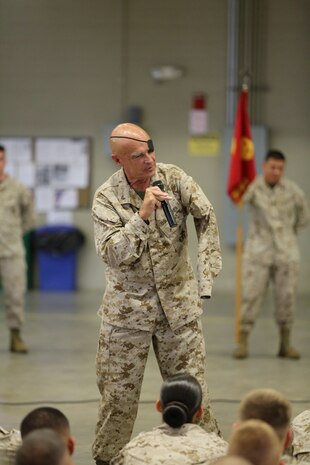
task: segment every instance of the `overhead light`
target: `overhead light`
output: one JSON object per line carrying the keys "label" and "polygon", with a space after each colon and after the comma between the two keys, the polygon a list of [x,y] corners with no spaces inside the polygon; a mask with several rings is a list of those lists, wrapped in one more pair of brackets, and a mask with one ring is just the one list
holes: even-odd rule
{"label": "overhead light", "polygon": [[185,72],[184,68],[178,66],[172,65],[159,65],[161,66],[156,66],[150,69],[150,74],[153,79],[158,82],[163,82],[178,79],[182,77],[185,73]]}

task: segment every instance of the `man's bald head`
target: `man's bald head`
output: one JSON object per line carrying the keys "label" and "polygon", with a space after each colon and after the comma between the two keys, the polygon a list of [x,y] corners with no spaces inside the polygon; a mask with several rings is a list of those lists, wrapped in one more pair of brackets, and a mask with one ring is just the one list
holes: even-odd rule
{"label": "man's bald head", "polygon": [[113,129],[112,134],[111,132],[111,137],[118,136],[133,138],[142,139],[140,140],[145,140],[149,139],[149,135],[148,134],[144,129],[137,125],[130,123],[121,123]]}
{"label": "man's bald head", "polygon": [[146,131],[137,125],[130,123],[122,123],[113,130],[110,137],[110,141],[112,152],[112,158],[118,166],[122,167],[129,183],[132,186],[137,190],[144,191],[150,185],[151,179],[155,174],[156,170],[156,155],[154,149],[153,143]]}
{"label": "man's bald head", "polygon": [[110,138],[110,145],[112,150],[112,154],[121,155],[128,150],[128,146],[135,141],[148,143],[150,137],[148,133],[142,128],[134,124],[130,123],[122,123],[115,127],[112,132]]}

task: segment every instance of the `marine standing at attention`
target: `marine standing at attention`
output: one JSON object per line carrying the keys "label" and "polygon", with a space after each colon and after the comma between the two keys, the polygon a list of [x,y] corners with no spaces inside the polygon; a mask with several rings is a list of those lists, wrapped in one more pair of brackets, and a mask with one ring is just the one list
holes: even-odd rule
{"label": "marine standing at attention", "polygon": [[24,319],[24,297],[26,286],[26,274],[25,251],[23,243],[23,234],[34,226],[34,212],[32,194],[28,188],[18,181],[7,175],[5,171],[6,159],[6,154],[4,146],[0,146],[0,255],[0,274],[4,291],[4,302],[6,313],[7,324],[11,334],[10,345],[10,350],[15,353],[26,353],[28,349],[21,336],[21,331]]}
{"label": "marine standing at attention", "polygon": [[274,283],[275,303],[275,317],[279,330],[280,340],[278,356],[297,360],[301,355],[291,344],[290,340],[294,316],[295,297],[299,265],[299,253],[297,239],[297,233],[309,222],[309,209],[303,192],[294,182],[283,177],[285,166],[285,157],[283,153],[277,150],[271,150],[267,153],[263,167],[263,175],[257,177],[249,187],[244,196],[244,202],[249,203],[250,221],[249,230],[244,252],[242,270],[242,293],[240,333],[240,342],[234,351],[233,356],[240,359],[248,357],[248,337],[255,322],[268,286],[269,282]]}

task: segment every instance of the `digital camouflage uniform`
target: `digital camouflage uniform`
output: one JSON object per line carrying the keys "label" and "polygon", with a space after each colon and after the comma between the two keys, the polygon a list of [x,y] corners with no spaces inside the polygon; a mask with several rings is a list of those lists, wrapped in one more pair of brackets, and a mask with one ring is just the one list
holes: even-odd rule
{"label": "digital camouflage uniform", "polygon": [[263,177],[259,175],[249,187],[243,199],[249,204],[250,222],[247,240],[245,246],[242,270],[243,279],[242,284],[243,294],[241,312],[241,330],[248,333],[254,324],[269,282],[273,281],[275,296],[275,317],[279,327],[291,328],[294,314],[294,304],[299,264],[299,254],[297,240],[297,232],[308,223],[309,217],[308,207],[302,190],[292,181],[282,178],[273,188],[267,185]]}
{"label": "digital camouflage uniform", "polygon": [[5,430],[4,428],[0,427],[0,465],[14,465],[15,461],[16,453],[22,442],[20,432],[14,429],[10,431]]}
{"label": "digital camouflage uniform", "polygon": [[306,463],[310,464],[310,409],[304,411],[294,418],[292,422],[293,438],[292,447],[293,451],[293,455],[296,459],[299,465],[300,464]]}
{"label": "digital camouflage uniform", "polygon": [[[280,465],[298,465],[296,458],[289,454],[284,454],[281,456]],[[304,464],[303,462],[299,465],[306,465],[306,463]]]}
{"label": "digital camouflage uniform", "polygon": [[176,429],[172,428],[165,423],[149,432],[143,432],[129,442],[112,461],[110,465],[125,465],[148,464],[190,465],[199,464],[207,465],[217,458],[226,455],[228,446],[227,442],[214,433],[208,433],[198,425],[190,424],[185,424],[180,428]]}
{"label": "digital camouflage uniform", "polygon": [[7,176],[0,184],[0,276],[3,284],[7,324],[10,329],[20,329],[23,323],[24,295],[26,284],[26,273],[25,254],[23,242],[23,234],[28,230],[32,228],[34,224],[34,212],[31,192],[21,183]]}
{"label": "digital camouflage uniform", "polygon": [[[209,404],[208,393],[205,378],[205,349],[200,318],[202,309],[200,297],[211,295],[213,279],[221,270],[221,258],[218,232],[213,207],[193,179],[176,166],[158,163],[156,174],[152,180],[161,179],[172,198],[170,204],[176,218],[177,227],[170,229],[162,208],[154,211],[147,225],[138,214],[143,201],[129,185],[122,168],[97,190],[94,198],[93,211],[96,251],[106,264],[107,284],[99,314],[102,320],[97,356],[97,382],[102,397],[100,407],[93,452],[94,459],[109,461],[130,439],[136,415],[144,371],[150,345],[152,342],[163,379],[185,370],[197,378],[202,386],[204,397],[204,415],[201,423],[208,431],[218,431],[218,427]],[[193,215],[198,239],[198,285],[189,259],[186,220],[188,214]]]}

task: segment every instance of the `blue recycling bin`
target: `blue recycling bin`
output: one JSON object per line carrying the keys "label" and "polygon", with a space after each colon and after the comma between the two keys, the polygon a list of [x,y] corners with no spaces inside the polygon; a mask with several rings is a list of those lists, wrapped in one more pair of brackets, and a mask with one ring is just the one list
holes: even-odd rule
{"label": "blue recycling bin", "polygon": [[84,241],[84,236],[75,226],[61,225],[48,225],[36,229],[36,238],[35,242],[37,251],[39,278],[39,289],[45,291],[72,291],[76,290],[77,252]]}

